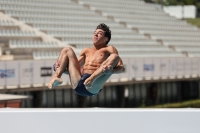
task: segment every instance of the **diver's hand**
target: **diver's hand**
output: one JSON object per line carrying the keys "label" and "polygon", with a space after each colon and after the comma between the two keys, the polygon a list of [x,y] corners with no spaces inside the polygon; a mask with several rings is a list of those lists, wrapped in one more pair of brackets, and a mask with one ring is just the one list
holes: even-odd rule
{"label": "diver's hand", "polygon": [[90,78],[88,78],[84,81],[84,85],[88,87],[92,87],[91,86],[93,79],[89,77]]}
{"label": "diver's hand", "polygon": [[107,66],[105,66],[107,65],[103,66],[103,73],[110,74],[114,73],[113,72],[113,67],[111,65]]}

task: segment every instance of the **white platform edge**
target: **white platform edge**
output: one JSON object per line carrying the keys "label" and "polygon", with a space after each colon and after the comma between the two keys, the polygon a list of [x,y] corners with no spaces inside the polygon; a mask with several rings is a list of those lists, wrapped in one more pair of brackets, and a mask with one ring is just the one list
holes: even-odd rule
{"label": "white platform edge", "polygon": [[23,108],[19,109],[7,108],[2,108],[0,111],[0,116],[1,132],[4,133],[54,133],[75,133],[86,132],[105,133],[199,133],[200,113],[200,109],[193,108],[177,109],[148,109],[138,108],[134,109],[128,108],[129,109],[121,108],[83,108],[51,108],[31,109]]}
{"label": "white platform edge", "polygon": [[61,112],[120,112],[118,113],[125,112],[199,112],[200,114],[200,108],[101,108],[95,107],[93,108],[0,108],[0,113],[5,112],[5,113],[12,112],[44,112],[50,112],[54,113]]}

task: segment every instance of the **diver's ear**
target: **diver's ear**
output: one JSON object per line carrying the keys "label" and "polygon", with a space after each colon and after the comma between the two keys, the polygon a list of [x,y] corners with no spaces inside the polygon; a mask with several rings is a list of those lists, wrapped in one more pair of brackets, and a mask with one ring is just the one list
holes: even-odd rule
{"label": "diver's ear", "polygon": [[108,37],[106,37],[105,40],[106,43],[108,41]]}

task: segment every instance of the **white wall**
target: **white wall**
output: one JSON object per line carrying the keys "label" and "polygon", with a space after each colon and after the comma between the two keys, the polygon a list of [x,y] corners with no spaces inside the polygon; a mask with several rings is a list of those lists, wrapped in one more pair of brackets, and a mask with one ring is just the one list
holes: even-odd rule
{"label": "white wall", "polygon": [[93,132],[98,133],[199,133],[200,113],[200,109],[105,109],[101,108],[79,109],[73,109],[67,108],[69,109],[0,109],[0,117],[1,133],[89,133]]}
{"label": "white wall", "polygon": [[[154,80],[161,79],[194,78],[200,77],[200,58],[178,57],[180,58],[122,58],[124,64],[127,70],[123,73],[117,74],[113,74],[107,82],[122,82],[130,80]],[[0,89],[7,88],[7,89],[14,88],[20,88],[34,86],[32,87],[46,86],[50,79],[53,74],[52,66],[56,60],[47,60],[49,61],[42,60],[38,61],[34,60],[27,60],[25,61],[4,61],[0,62]],[[69,84],[69,79],[68,75],[62,75],[66,77],[61,77],[65,80],[65,84]]]}
{"label": "white wall", "polygon": [[196,18],[196,7],[192,5],[187,5],[189,6],[164,6],[163,8],[164,12],[170,15],[171,16],[173,16],[179,19],[186,18]]}

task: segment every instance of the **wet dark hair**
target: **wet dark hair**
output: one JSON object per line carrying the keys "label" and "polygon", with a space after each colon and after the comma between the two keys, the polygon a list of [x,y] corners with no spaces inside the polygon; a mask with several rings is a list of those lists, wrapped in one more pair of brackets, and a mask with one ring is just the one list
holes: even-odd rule
{"label": "wet dark hair", "polygon": [[108,38],[108,41],[105,43],[108,44],[111,38],[111,32],[109,28],[106,24],[102,23],[100,23],[96,28],[96,29],[100,29],[104,31],[104,33],[105,31],[104,36]]}

